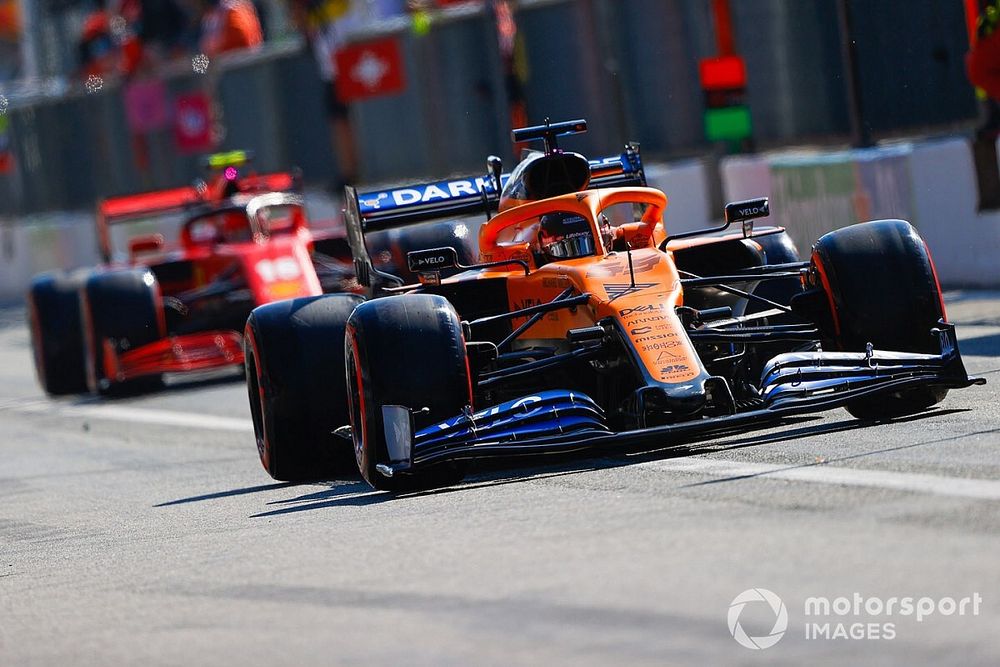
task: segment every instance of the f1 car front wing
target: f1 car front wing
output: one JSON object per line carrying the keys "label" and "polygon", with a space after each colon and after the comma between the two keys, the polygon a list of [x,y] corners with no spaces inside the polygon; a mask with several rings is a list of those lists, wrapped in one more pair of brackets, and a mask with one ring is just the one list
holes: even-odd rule
{"label": "f1 car front wing", "polygon": [[504,403],[476,413],[468,412],[415,432],[413,426],[413,410],[408,406],[388,405],[382,407],[390,461],[376,466],[380,473],[389,477],[448,460],[563,453],[600,448],[631,448],[654,445],[681,438],[721,433],[738,429],[766,427],[792,416],[837,408],[855,400],[898,393],[915,387],[961,388],[986,382],[967,375],[958,349],[954,326],[943,321],[935,331],[940,339],[940,355],[878,351],[869,347],[865,353],[817,352],[781,354],[772,359],[763,372],[760,390],[761,407],[744,412],[614,433],[606,425],[603,411],[591,398],[579,392],[547,391]]}

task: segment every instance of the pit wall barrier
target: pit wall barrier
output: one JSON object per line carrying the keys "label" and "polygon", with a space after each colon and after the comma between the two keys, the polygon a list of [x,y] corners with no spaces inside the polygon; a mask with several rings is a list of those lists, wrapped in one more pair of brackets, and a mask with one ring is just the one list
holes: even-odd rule
{"label": "pit wall barrier", "polygon": [[970,143],[962,137],[838,152],[802,151],[724,158],[720,166],[723,194],[727,201],[770,196],[771,212],[770,222],[785,226],[803,254],[807,253],[812,243],[824,233],[861,221],[884,218],[903,218],[916,226],[930,248],[941,283],[946,287],[1000,287],[1000,211],[978,212],[976,179]]}
{"label": "pit wall barrier", "polygon": [[[837,228],[869,219],[897,217],[909,220],[919,229],[931,249],[942,284],[947,287],[1000,287],[1000,211],[978,214],[975,174],[968,140],[955,138],[853,151],[788,153],[724,158],[719,166],[723,193],[727,202],[767,195],[771,198],[771,218],[765,223],[786,226],[803,255],[820,235]],[[0,221],[0,302],[20,301],[33,275],[51,269],[90,266],[99,262],[92,211],[61,212]],[[712,225],[720,215],[710,204],[710,169],[702,160],[685,161],[646,165],[648,183],[666,192],[669,202],[666,218],[667,229],[675,233]],[[324,221],[337,211],[336,204],[320,194],[312,193],[306,196],[312,219]]]}
{"label": "pit wall barrier", "polygon": [[11,220],[0,221],[0,303],[21,302],[32,276],[48,270],[63,268],[69,269],[93,265],[98,262],[98,249],[94,226],[94,217],[92,212],[55,212],[31,216],[27,219],[18,220],[16,224]]}
{"label": "pit wall barrier", "polygon": [[[27,216],[17,219],[0,220],[0,303],[21,302],[32,277],[42,272],[59,268],[68,269],[97,265],[100,261],[94,226],[94,214],[90,211],[66,211]],[[686,160],[673,163],[647,165],[646,171],[649,184],[670,193],[667,222],[671,230],[678,232],[708,225],[712,217],[708,204],[708,172],[701,160]],[[337,227],[339,204],[321,190],[307,192],[306,198],[310,219],[315,228]],[[177,220],[169,220],[164,227],[154,228],[141,224],[112,228],[113,247],[120,250],[127,247],[127,236],[158,231],[168,238],[176,238],[179,227]]]}

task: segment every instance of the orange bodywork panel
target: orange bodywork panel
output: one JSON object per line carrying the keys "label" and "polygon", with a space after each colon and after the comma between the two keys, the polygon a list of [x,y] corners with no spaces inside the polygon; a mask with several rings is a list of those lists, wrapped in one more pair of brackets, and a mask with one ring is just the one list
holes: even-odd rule
{"label": "orange bodywork panel", "polygon": [[[631,342],[639,363],[653,382],[669,385],[689,383],[707,375],[674,309],[684,304],[680,278],[669,254],[659,251],[652,243],[655,228],[662,225],[662,216],[667,204],[666,195],[652,188],[617,188],[580,192],[521,205],[498,215],[482,227],[480,233],[481,262],[515,259],[527,261],[533,269],[537,263],[532,251],[530,229],[540,215],[554,211],[577,213],[590,221],[599,254],[545,264],[527,273],[520,270],[484,271],[480,278],[506,277],[510,309],[515,310],[548,302],[570,287],[581,293],[589,293],[592,299],[584,306],[548,312],[519,338],[521,346],[532,340],[564,340],[569,329],[586,327],[606,318],[613,318]],[[628,224],[620,236],[627,239],[633,247],[630,252],[610,252],[605,248],[597,221],[602,210],[621,203],[646,204],[647,208],[640,222]],[[525,317],[512,322],[515,327],[525,323]]]}

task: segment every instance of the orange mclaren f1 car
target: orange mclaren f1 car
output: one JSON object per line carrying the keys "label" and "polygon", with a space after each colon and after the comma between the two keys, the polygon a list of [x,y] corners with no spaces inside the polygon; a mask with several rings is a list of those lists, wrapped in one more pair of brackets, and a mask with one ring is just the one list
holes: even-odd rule
{"label": "orange mclaren f1 car", "polygon": [[[249,317],[244,338],[247,382],[258,449],[264,467],[275,479],[298,480],[341,474],[355,465],[375,488],[399,490],[453,483],[462,477],[471,459],[643,445],[775,423],[788,416],[840,407],[861,418],[887,418],[921,410],[941,401],[949,390],[980,382],[965,372],[927,248],[911,225],[901,220],[867,221],[820,237],[807,260],[801,262],[783,229],[755,227],[754,220],[768,214],[767,199],[728,204],[724,226],[676,235],[664,224],[667,196],[645,185],[638,147],[631,144],[621,156],[592,161],[558,148],[556,137],[586,129],[583,120],[514,130],[514,141],[545,140],[545,150],[530,155],[506,176],[491,157],[486,178],[448,181],[361,195],[348,187],[346,220],[357,276],[366,296],[344,294],[283,301],[256,308]],[[479,231],[479,259],[462,266],[454,246],[409,251],[408,268],[419,280],[411,284],[372,265],[366,239],[373,231],[441,218],[453,220],[478,212],[487,216]]]}
{"label": "orange mclaren f1 car", "polygon": [[[97,211],[97,231],[100,250],[106,264],[92,269],[41,274],[33,280],[26,299],[37,375],[44,389],[51,395],[87,392],[113,393],[158,385],[165,374],[243,365],[242,330],[249,312],[256,306],[279,299],[317,295],[355,286],[349,257],[336,259],[338,244],[348,248],[344,239],[313,237],[293,174],[240,174],[248,158],[242,151],[208,157],[213,179],[188,187],[103,200]],[[115,254],[115,232],[144,226],[157,230],[174,225],[178,241],[168,246],[161,232],[127,236],[127,254]]]}

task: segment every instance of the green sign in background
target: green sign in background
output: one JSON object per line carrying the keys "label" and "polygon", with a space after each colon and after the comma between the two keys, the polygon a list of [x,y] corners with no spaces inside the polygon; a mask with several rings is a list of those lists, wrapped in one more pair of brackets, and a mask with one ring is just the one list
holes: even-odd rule
{"label": "green sign in background", "polygon": [[713,141],[737,141],[750,138],[752,129],[749,108],[745,106],[734,106],[730,107],[707,109],[704,115],[705,133],[708,140]]}

